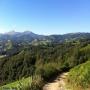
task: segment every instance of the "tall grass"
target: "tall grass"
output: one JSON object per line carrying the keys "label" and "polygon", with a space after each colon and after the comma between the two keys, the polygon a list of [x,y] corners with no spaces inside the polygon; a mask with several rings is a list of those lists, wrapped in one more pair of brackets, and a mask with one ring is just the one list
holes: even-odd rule
{"label": "tall grass", "polygon": [[68,78],[68,82],[72,85],[70,86],[81,88],[86,90],[86,88],[90,88],[90,61],[87,61],[86,63],[79,65],[74,68],[70,70]]}
{"label": "tall grass", "polygon": [[24,79],[24,78],[21,80],[8,84],[0,87],[0,90],[41,90],[43,85],[43,81],[41,77],[42,76],[40,76],[34,75],[36,76],[29,77]]}

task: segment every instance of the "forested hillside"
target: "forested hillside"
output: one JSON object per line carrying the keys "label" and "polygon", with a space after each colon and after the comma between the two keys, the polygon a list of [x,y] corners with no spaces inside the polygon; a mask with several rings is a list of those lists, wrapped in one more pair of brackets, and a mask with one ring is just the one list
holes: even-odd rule
{"label": "forested hillside", "polygon": [[[9,55],[0,59],[0,86],[2,86],[10,83],[15,81],[22,80],[20,79],[25,78],[32,77],[32,80],[30,84],[25,86],[23,84],[22,87],[25,88],[30,88],[24,90],[40,90],[44,84],[45,83],[49,81],[54,77],[59,74],[63,72],[68,71],[72,68],[79,64],[84,63],[90,59],[90,40],[88,39],[83,40],[67,42],[64,42],[60,44],[52,43],[54,44],[40,45],[35,46],[33,45],[25,45],[21,47],[20,48],[17,53],[15,53],[11,55]],[[40,83],[41,83],[42,81],[43,85],[37,84]],[[73,76],[71,78],[74,76],[71,74],[69,74]],[[33,89],[30,89],[31,88]]]}

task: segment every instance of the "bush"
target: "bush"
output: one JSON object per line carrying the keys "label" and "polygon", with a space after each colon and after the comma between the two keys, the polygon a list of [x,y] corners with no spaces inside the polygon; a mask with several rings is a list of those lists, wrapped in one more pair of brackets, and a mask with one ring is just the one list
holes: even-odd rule
{"label": "bush", "polygon": [[50,78],[54,76],[56,73],[57,75],[58,70],[55,63],[47,63],[49,64],[45,64],[43,70],[43,74],[42,75],[45,80],[50,80]]}
{"label": "bush", "polygon": [[33,77],[33,81],[32,79],[31,88],[30,86],[29,90],[42,90],[42,88],[44,84],[43,79],[40,77],[42,76],[36,75],[34,76]]}

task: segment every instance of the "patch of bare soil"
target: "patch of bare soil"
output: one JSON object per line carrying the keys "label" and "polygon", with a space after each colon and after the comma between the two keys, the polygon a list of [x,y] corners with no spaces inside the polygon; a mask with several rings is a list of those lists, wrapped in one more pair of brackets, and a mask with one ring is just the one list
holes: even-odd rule
{"label": "patch of bare soil", "polygon": [[43,87],[43,90],[69,90],[71,89],[67,89],[66,86],[65,80],[68,74],[69,73],[64,73],[60,75],[53,81],[54,82],[48,83]]}

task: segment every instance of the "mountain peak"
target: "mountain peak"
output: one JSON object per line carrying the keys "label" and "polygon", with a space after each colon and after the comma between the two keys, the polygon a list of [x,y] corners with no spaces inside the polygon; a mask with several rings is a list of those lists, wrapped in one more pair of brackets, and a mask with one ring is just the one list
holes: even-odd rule
{"label": "mountain peak", "polygon": [[13,35],[22,34],[28,35],[29,34],[34,34],[32,35],[36,34],[30,31],[18,32],[14,31],[16,30],[11,30],[13,31],[10,31],[3,34],[9,35]]}
{"label": "mountain peak", "polygon": [[25,31],[23,33],[27,34],[30,33],[34,33],[30,31]]}
{"label": "mountain peak", "polygon": [[14,35],[18,33],[19,32],[17,32],[14,30],[11,31],[4,34],[13,35]]}

